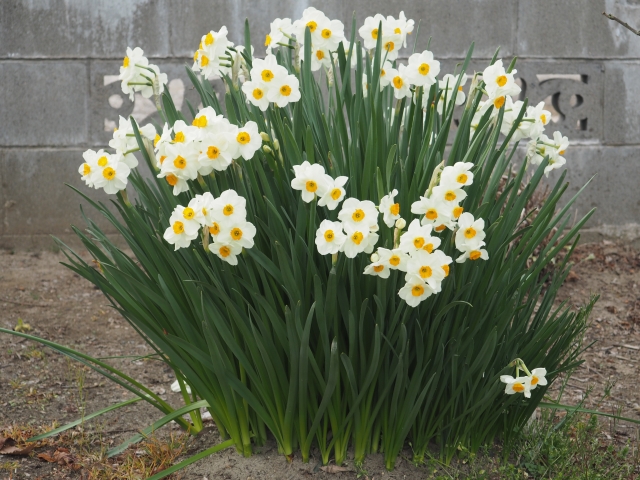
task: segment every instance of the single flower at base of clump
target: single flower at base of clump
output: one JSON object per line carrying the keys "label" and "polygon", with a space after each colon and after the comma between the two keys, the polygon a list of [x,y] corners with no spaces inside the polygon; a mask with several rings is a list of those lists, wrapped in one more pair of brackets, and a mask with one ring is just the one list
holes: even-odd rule
{"label": "single flower at base of clump", "polygon": [[526,398],[531,398],[531,381],[530,377],[514,377],[507,375],[502,375],[500,378],[501,382],[506,383],[505,392],[507,394],[523,393]]}

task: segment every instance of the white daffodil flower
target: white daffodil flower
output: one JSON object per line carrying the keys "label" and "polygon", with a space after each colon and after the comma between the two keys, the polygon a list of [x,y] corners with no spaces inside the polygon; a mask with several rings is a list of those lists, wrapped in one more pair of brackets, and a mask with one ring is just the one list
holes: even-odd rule
{"label": "white daffodil flower", "polygon": [[484,231],[484,221],[482,218],[474,219],[474,216],[470,213],[466,212],[461,214],[458,220],[458,227],[455,237],[456,248],[461,251],[477,250],[484,240],[486,235]]}
{"label": "white daffodil flower", "polygon": [[322,12],[313,7],[309,7],[304,10],[301,18],[293,23],[293,30],[298,41],[302,46],[304,43],[305,35],[305,31],[308,26],[311,36],[311,40],[314,45],[321,41],[323,29],[330,28],[331,22],[329,18]]}
{"label": "white daffodil flower", "polygon": [[291,187],[295,190],[301,191],[301,197],[304,202],[308,203],[314,200],[315,196],[321,197],[326,194],[330,186],[323,166],[319,164],[311,164],[305,160],[302,164],[293,166],[295,177],[291,182]]}
{"label": "white daffodil flower", "polygon": [[222,260],[234,266],[238,264],[237,256],[242,252],[242,248],[240,245],[215,241],[209,245],[209,251],[215,254]]}
{"label": "white daffodil flower", "polygon": [[222,115],[218,115],[212,107],[208,106],[199,110],[191,125],[199,129],[199,133],[215,133],[221,127],[226,124],[229,124],[228,120]]}
{"label": "white daffodil flower", "polygon": [[165,123],[163,127],[162,135],[157,134],[154,138],[153,144],[157,167],[160,168],[162,164],[166,158],[166,146],[173,142],[172,135],[172,129]]}
{"label": "white daffodil flower", "polygon": [[242,86],[242,90],[245,95],[248,102],[258,107],[262,111],[266,111],[269,105],[269,101],[267,95],[268,87],[266,83],[261,81],[246,81]]}
{"label": "white daffodil flower", "polygon": [[567,137],[562,135],[562,132],[556,131],[553,135],[553,144],[557,151],[559,156],[563,156],[568,148],[570,143]]}
{"label": "white daffodil flower", "polygon": [[345,226],[349,225],[358,230],[365,230],[369,231],[373,227],[377,226],[378,216],[378,211],[374,203],[368,200],[362,201],[355,198],[349,198],[343,202],[341,211],[338,214],[338,219],[342,221]]}
{"label": "white daffodil flower", "polygon": [[418,306],[421,302],[436,292],[432,289],[428,284],[424,282],[420,276],[414,274],[412,275],[408,275],[406,279],[406,284],[399,290],[398,294],[409,306],[414,307]]}
{"label": "white daffodil flower", "polygon": [[348,258],[354,258],[357,254],[362,252],[367,253],[371,253],[379,237],[376,233],[370,231],[365,225],[359,226],[354,226],[351,224],[343,222],[343,227],[346,237],[341,249]]}
{"label": "white daffodil flower", "polygon": [[403,65],[400,65],[398,70],[391,68],[388,73],[390,80],[390,84],[393,88],[394,92],[394,97],[397,99],[401,99],[412,95],[410,88],[411,82],[407,74],[407,66]]}
{"label": "white daffodil flower", "polygon": [[198,157],[199,169],[198,171],[202,176],[210,174],[213,170],[220,171],[226,170],[231,163],[233,159],[237,154],[237,148],[236,143],[228,132],[221,132],[217,133],[204,135],[201,140],[200,147],[201,152]]}
{"label": "white daffodil flower", "polygon": [[409,225],[408,229],[400,238],[400,243],[399,248],[403,251],[410,254],[419,251],[424,250],[430,253],[434,250],[441,244],[441,240],[439,238],[431,236],[433,225],[421,225],[420,220],[415,218]]}
{"label": "white daffodil flower", "polygon": [[292,22],[290,18],[276,18],[270,25],[270,31],[265,38],[266,54],[272,54],[274,48],[277,48],[281,43],[285,44],[289,44],[289,37],[292,37],[294,33]]}
{"label": "white daffodil flower", "polygon": [[531,106],[527,107],[526,118],[535,120],[533,122],[529,122],[529,127],[528,136],[535,140],[543,133],[546,125],[550,122],[552,117],[550,112],[544,109],[545,103],[540,101],[536,106]]}
{"label": "white daffodil flower", "polygon": [[502,60],[497,60],[494,64],[487,67],[483,72],[482,78],[485,83],[485,89],[489,97],[492,101],[500,97],[511,96],[518,96],[521,90],[515,81],[514,75],[518,71],[513,69],[511,73],[507,73],[503,65]]}
{"label": "white daffodil flower", "polygon": [[170,225],[166,230],[163,237],[170,244],[174,245],[176,251],[180,248],[186,248],[190,245],[191,241],[197,238],[200,226],[196,219],[194,210],[188,207],[177,206],[174,210],[169,220]]}
{"label": "white daffodil flower", "polygon": [[288,73],[286,68],[278,64],[275,55],[268,55],[263,59],[254,58],[252,68],[250,72],[251,80],[255,82],[263,82],[269,86],[271,82],[279,78],[287,77]]}
{"label": "white daffodil flower", "polygon": [[346,239],[346,237],[342,229],[342,224],[339,222],[335,222],[324,219],[321,223],[316,232],[315,244],[316,244],[318,251],[321,255],[335,254],[340,251]]}
{"label": "white daffodil flower", "polygon": [[530,398],[531,396],[530,390],[531,390],[531,377],[522,377],[514,378],[508,375],[503,375],[500,377],[500,381],[506,384],[505,393],[510,395],[516,393],[523,393],[526,398]]}
{"label": "white daffodil flower", "polygon": [[344,29],[344,24],[338,20],[329,20],[318,25],[317,33],[319,29],[319,35],[314,35],[313,42],[313,46],[322,48],[328,51],[336,51],[340,43],[345,40]]}
{"label": "white daffodil flower", "polygon": [[400,249],[399,248],[391,250],[383,248],[378,248],[377,252],[379,257],[378,256],[378,261],[386,266],[390,269],[394,270],[398,270],[406,272],[408,262],[410,258],[407,254]]}
{"label": "white daffodil flower", "polygon": [[261,148],[262,144],[262,139],[259,133],[257,124],[253,121],[249,121],[242,127],[238,129],[234,139],[237,150],[236,156],[233,158],[238,158],[241,156],[246,160],[251,160],[257,150]]}
{"label": "white daffodil flower", "polygon": [[464,250],[462,255],[455,259],[457,263],[463,263],[467,261],[465,260],[470,260],[474,261],[480,259],[484,260],[488,260],[489,258],[487,251],[481,247],[485,244],[482,241],[479,246],[472,248],[468,250]]}
{"label": "white daffodil flower", "polygon": [[364,41],[364,48],[371,50],[375,48],[378,39],[380,23],[382,22],[383,31],[387,30],[390,28],[384,16],[380,14],[376,14],[375,16],[366,18],[363,25],[359,28],[358,32]]}
{"label": "white daffodil flower", "polygon": [[445,276],[444,270],[442,269],[441,260],[438,256],[431,254],[424,250],[420,250],[412,253],[407,265],[407,271],[406,278],[407,282],[411,275],[417,275],[433,289],[437,294],[441,289],[441,283]]}
{"label": "white daffodil flower", "polygon": [[422,215],[421,222],[424,225],[431,225],[435,226],[444,225],[449,226],[452,220],[450,213],[450,204],[433,196],[429,198],[425,197],[420,197],[420,200],[415,202],[411,205],[411,213]]}
{"label": "white daffodil flower", "polygon": [[456,189],[456,185],[439,185],[433,188],[433,192],[431,198],[435,198],[437,200],[448,203],[449,205],[453,204],[457,204],[464,200],[467,196],[467,194],[459,185]]}
{"label": "white daffodil flower", "polygon": [[295,75],[288,74],[288,75],[275,79],[269,86],[267,93],[268,100],[274,103],[279,107],[284,107],[290,103],[297,102],[301,97],[299,86],[299,81]]}
{"label": "white daffodil flower", "polygon": [[167,173],[165,174],[159,174],[157,178],[165,178],[166,182],[173,188],[173,194],[176,196],[184,192],[189,190],[189,186],[186,180],[179,178],[175,175],[171,173]]}
{"label": "white daffodil flower", "polygon": [[535,389],[537,385],[546,386],[548,383],[546,378],[547,372],[545,368],[536,368],[531,371],[530,382],[531,390]]}
{"label": "white daffodil flower", "polygon": [[323,47],[314,45],[312,50],[311,57],[311,71],[318,71],[322,67],[329,69],[331,68],[331,55],[330,51]]}
{"label": "white daffodil flower", "polygon": [[92,181],[95,188],[103,188],[106,194],[114,194],[121,190],[125,189],[128,182],[128,177],[130,173],[130,169],[123,159],[121,154],[116,153],[109,156],[109,162],[101,169],[101,164],[105,157],[98,158],[98,169],[94,174]]}
{"label": "white daffodil flower", "polygon": [[318,200],[318,206],[325,206],[330,210],[334,210],[345,197],[346,193],[344,186],[348,180],[348,177],[344,176],[338,176],[335,180],[328,175],[325,175],[325,179],[327,184],[326,191]]}
{"label": "white daffodil flower", "polygon": [[159,158],[160,166],[160,171],[158,178],[166,177],[168,174],[172,174],[181,179],[186,180],[193,180],[197,177],[200,166],[198,161],[199,149],[197,144],[192,142],[184,144],[180,143],[170,144],[165,147],[165,156]]}
{"label": "white daffodil flower", "polygon": [[415,21],[411,19],[407,19],[403,11],[401,11],[398,20],[391,16],[387,16],[387,23],[385,26],[391,31],[395,33],[400,35],[402,39],[402,44],[406,49],[407,45],[407,35],[413,33]]}
{"label": "white daffodil flower", "polygon": [[220,223],[229,224],[246,221],[246,199],[238,195],[236,191],[230,189],[221,193],[219,197],[214,200],[211,205],[212,213],[210,218]]}
{"label": "white daffodil flower", "polygon": [[383,215],[383,220],[387,226],[387,227],[392,228],[399,217],[400,219],[400,204],[393,201],[398,192],[396,188],[392,192],[387,195],[383,196],[380,202],[379,210]]}
{"label": "white daffodil flower", "polygon": [[201,195],[197,195],[189,202],[188,206],[194,210],[196,215],[195,219],[199,222],[200,225],[205,226],[211,225],[214,222],[215,200],[213,196],[210,192],[206,192]]}
{"label": "white daffodil flower", "polygon": [[248,249],[254,247],[254,238],[256,234],[256,228],[252,223],[245,221],[239,221],[235,222],[228,222],[217,237],[215,241],[231,245],[236,245]]}
{"label": "white daffodil flower", "polygon": [[429,89],[436,81],[436,78],[440,71],[440,62],[434,59],[432,52],[425,50],[421,53],[415,53],[410,56],[408,60],[408,64],[406,70],[406,75],[411,84],[424,88],[427,94]]}
{"label": "white daffodil flower", "polygon": [[[437,104],[437,111],[440,115],[446,107],[448,108],[454,96],[454,89],[460,75],[456,76],[447,73],[439,82],[440,95]],[[467,82],[468,76],[465,74],[461,74],[460,83],[457,90],[455,93],[455,105],[458,106],[463,104],[466,100],[466,96],[463,88]],[[423,95],[423,107],[426,107],[429,100],[427,95]],[[446,106],[445,103],[445,96],[446,98]]]}
{"label": "white daffodil flower", "polygon": [[453,165],[445,166],[442,171],[439,184],[443,186],[449,186],[455,188],[460,188],[471,185],[473,182],[474,175],[470,171],[475,165],[471,162],[457,162]]}
{"label": "white daffodil flower", "polygon": [[375,276],[385,279],[390,276],[390,269],[388,265],[378,260],[378,261],[372,263],[366,266],[363,272],[363,274]]}

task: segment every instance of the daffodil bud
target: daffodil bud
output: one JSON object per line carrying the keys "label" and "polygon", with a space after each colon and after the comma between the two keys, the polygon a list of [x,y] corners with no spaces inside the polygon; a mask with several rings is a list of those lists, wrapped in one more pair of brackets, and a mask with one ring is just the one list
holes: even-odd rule
{"label": "daffodil bud", "polygon": [[265,132],[260,132],[260,135],[263,141],[268,142],[270,141],[270,139],[269,135]]}
{"label": "daffodil bud", "polygon": [[375,263],[376,262],[378,261],[380,257],[379,257],[378,253],[373,253],[370,257],[371,262]]}
{"label": "daffodil bud", "polygon": [[274,139],[273,144],[273,146],[276,151],[280,150],[280,147],[278,139]]}
{"label": "daffodil bud", "polygon": [[399,229],[400,230],[404,229],[406,226],[406,220],[402,218],[399,218],[395,223],[395,227]]}
{"label": "daffodil bud", "polygon": [[265,153],[270,154],[272,153],[272,149],[268,146],[266,145],[265,144],[262,148]]}

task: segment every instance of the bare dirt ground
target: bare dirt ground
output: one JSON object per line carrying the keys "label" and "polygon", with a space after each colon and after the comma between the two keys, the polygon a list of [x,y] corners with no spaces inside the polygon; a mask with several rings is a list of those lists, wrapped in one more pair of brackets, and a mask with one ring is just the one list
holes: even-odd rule
{"label": "bare dirt ground", "polygon": [[[592,389],[585,406],[597,406],[600,410],[640,419],[640,395],[637,388],[640,380],[640,252],[611,242],[580,245],[574,259],[577,264],[559,296],[575,305],[584,304],[592,293],[602,295],[592,314],[585,345],[596,342],[583,356],[585,362],[569,380],[562,403],[576,404]],[[0,252],[0,326],[12,329],[21,321],[31,327],[30,333],[71,347],[97,357],[138,356],[149,354],[150,350],[121,317],[108,306],[101,293],[90,284],[59,264],[65,258],[62,254],[49,252]],[[37,344],[9,335],[0,335],[0,437],[27,431],[38,432],[55,421],[60,425],[107,406],[131,397],[130,393],[93,372]],[[136,478],[133,474],[109,473],[111,467],[100,460],[101,452],[151,423],[161,415],[149,406],[140,402],[101,417],[53,441],[45,442],[29,455],[18,456],[0,455],[0,478]],[[180,479],[238,479],[356,478],[356,470],[332,473],[321,470],[316,459],[305,465],[297,458],[289,465],[278,453],[274,444],[268,444],[250,459],[241,458],[231,449],[207,458],[180,473]],[[174,405],[181,405],[180,397],[169,390],[174,379],[171,371],[153,359],[120,358],[109,360],[116,366],[152,388]],[[394,472],[385,472],[381,455],[368,458],[361,478],[392,479],[426,478],[425,468],[412,465],[408,451]],[[183,453],[193,453],[220,442],[215,429],[211,425],[198,437],[180,445]],[[624,441],[638,435],[637,427],[620,421],[609,430],[613,441]],[[44,453],[53,457],[56,449],[68,447],[69,451],[60,450],[58,463],[38,459],[37,455]],[[611,392],[604,402],[597,402],[606,388]],[[150,450],[138,451],[132,457],[150,455]],[[99,476],[94,465],[102,465]]]}

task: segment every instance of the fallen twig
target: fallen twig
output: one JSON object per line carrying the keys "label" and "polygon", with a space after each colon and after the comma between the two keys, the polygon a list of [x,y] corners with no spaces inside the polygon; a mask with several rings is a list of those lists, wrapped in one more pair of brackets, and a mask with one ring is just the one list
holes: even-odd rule
{"label": "fallen twig", "polygon": [[622,347],[634,350],[640,350],[640,346],[636,346],[624,344],[614,344],[614,346]]}
{"label": "fallen twig", "polygon": [[0,297],[0,302],[4,302],[22,306],[33,307],[37,307],[46,308],[50,306],[51,305],[35,304],[20,302],[9,300],[3,297]]}
{"label": "fallen twig", "polygon": [[633,28],[628,24],[615,16],[614,15],[603,12],[603,15],[611,20],[612,20],[620,24],[635,34],[635,35],[640,36],[640,30],[637,30]]}

